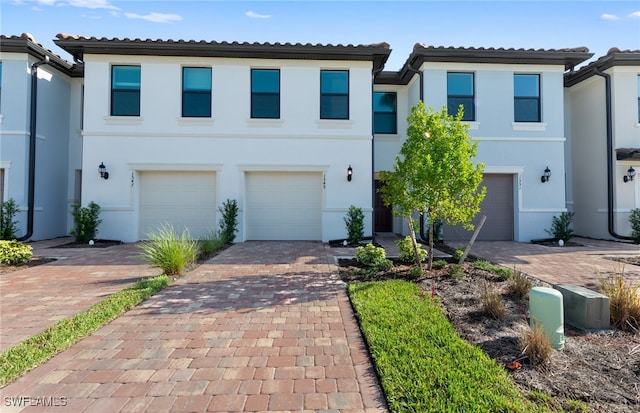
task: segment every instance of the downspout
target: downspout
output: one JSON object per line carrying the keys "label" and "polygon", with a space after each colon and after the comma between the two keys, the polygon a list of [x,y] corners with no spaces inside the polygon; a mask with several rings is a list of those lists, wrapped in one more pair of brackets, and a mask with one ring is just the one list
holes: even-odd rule
{"label": "downspout", "polygon": [[607,188],[608,222],[608,231],[611,236],[618,239],[633,241],[632,237],[621,235],[615,232],[614,217],[614,182],[613,161],[612,157],[613,149],[612,111],[611,92],[611,76],[608,74],[601,71],[596,67],[594,73],[604,78],[605,82],[605,102],[606,124],[607,167]]}
{"label": "downspout", "polygon": [[[414,68],[409,64],[407,66],[408,70],[419,75],[419,100],[424,103],[424,73],[421,71]],[[425,224],[424,215],[420,213],[419,222],[419,235],[421,240],[428,243],[428,235],[425,234]]]}
{"label": "downspout", "polygon": [[36,137],[37,115],[37,72],[38,66],[49,64],[49,58],[46,54],[43,59],[32,64],[31,67],[31,90],[30,113],[30,127],[29,150],[28,179],[28,199],[27,222],[27,231],[25,235],[16,239],[19,241],[26,241],[33,235],[34,219],[35,178],[36,156]]}
{"label": "downspout", "polygon": [[371,183],[372,187],[372,229],[371,227],[372,240],[375,235],[375,221],[376,223],[375,214],[376,195],[375,178],[375,140],[374,117],[374,103],[373,98],[375,90],[374,89],[375,79],[376,75],[382,71],[383,67],[372,71],[371,90],[371,96],[372,100],[371,109],[371,133],[372,137],[371,144],[371,167],[372,179]]}

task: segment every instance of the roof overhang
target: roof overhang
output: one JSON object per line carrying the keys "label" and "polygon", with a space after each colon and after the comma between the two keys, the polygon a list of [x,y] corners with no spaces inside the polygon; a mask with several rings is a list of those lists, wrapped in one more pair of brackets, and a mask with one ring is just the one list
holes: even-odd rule
{"label": "roof overhang", "polygon": [[616,48],[611,48],[606,55],[591,63],[583,67],[578,71],[565,74],[565,87],[569,87],[581,82],[601,72],[616,66],[640,66],[640,50],[629,50],[621,51]]}
{"label": "roof overhang", "polygon": [[31,35],[24,33],[20,36],[0,36],[0,47],[3,53],[25,53],[39,60],[44,59],[47,55],[49,58],[49,64],[58,70],[70,76],[75,76],[82,75],[82,69],[77,67],[73,64],[60,57],[36,42]]}
{"label": "roof overhang", "polygon": [[616,150],[615,148],[616,156],[616,160],[620,161],[625,160],[631,160],[640,159],[640,148],[617,148]]}

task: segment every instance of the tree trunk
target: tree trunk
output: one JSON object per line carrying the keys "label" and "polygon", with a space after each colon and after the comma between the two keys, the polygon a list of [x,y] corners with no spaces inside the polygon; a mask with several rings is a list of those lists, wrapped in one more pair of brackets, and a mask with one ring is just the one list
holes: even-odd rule
{"label": "tree trunk", "polygon": [[428,270],[431,271],[432,269],[433,258],[434,242],[434,227],[433,223],[429,222],[429,236],[428,234],[429,240],[428,261]]}
{"label": "tree trunk", "polygon": [[405,216],[405,219],[409,228],[409,233],[411,238],[414,251],[414,256],[417,264],[421,271],[423,270],[422,263],[420,259],[420,257],[418,253],[418,247],[412,220],[411,216]]}

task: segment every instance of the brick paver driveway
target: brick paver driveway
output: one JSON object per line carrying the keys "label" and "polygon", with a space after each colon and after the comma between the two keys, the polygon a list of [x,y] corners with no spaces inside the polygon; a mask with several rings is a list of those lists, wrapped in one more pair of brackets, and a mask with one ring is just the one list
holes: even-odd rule
{"label": "brick paver driveway", "polygon": [[22,411],[126,412],[299,411],[384,412],[386,406],[342,282],[338,278],[330,249],[326,244],[309,242],[246,242],[231,247],[144,303],[2,390],[2,411],[21,411],[11,396],[36,398],[50,397],[52,402],[65,403],[67,407],[28,407]]}

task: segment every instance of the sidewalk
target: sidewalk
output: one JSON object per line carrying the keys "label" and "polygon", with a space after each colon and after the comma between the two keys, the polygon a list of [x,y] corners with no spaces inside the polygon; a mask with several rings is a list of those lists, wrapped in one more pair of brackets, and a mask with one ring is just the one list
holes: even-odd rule
{"label": "sidewalk", "polygon": [[[65,412],[188,412],[221,411],[230,412],[268,411],[387,412],[385,401],[342,282],[338,278],[331,248],[319,242],[247,242],[234,245],[142,304],[0,391],[2,398],[20,396],[65,398]],[[61,411],[39,407],[9,407],[4,405],[2,412]]]}

